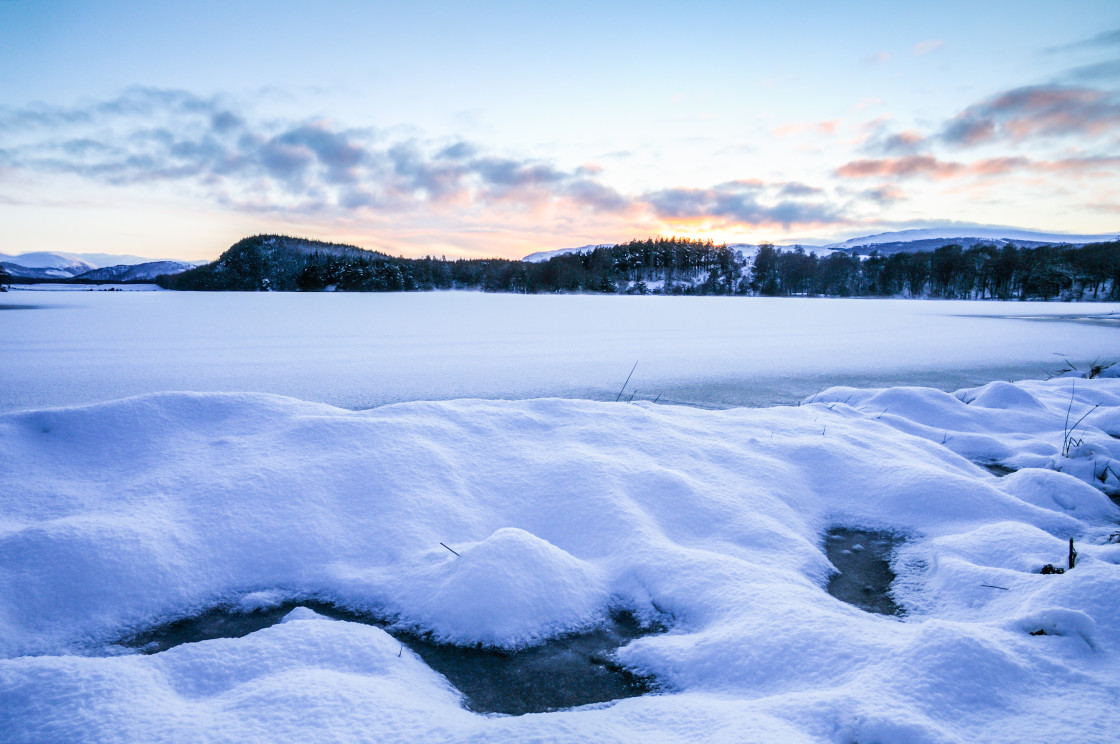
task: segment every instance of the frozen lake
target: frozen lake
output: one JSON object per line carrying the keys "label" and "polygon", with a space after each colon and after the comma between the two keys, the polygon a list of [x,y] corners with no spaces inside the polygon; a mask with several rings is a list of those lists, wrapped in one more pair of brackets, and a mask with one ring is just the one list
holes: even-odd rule
{"label": "frozen lake", "polygon": [[950,390],[995,379],[1041,378],[1062,368],[1064,358],[1078,366],[1120,358],[1120,304],[1089,304],[708,297],[531,296],[455,292],[398,294],[318,294],[11,291],[0,298],[0,411],[79,404],[157,391],[250,391],[276,393],[358,410],[402,401],[469,397],[518,399],[551,396],[614,400],[634,362],[639,362],[624,397],[707,407],[791,403],[830,385],[876,386],[918,384]]}

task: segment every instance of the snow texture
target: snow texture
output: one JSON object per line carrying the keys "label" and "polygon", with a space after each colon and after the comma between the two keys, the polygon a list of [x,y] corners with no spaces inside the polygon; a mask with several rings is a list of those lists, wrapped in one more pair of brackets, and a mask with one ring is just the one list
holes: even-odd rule
{"label": "snow texture", "polygon": [[[1071,379],[943,392],[930,389],[828,390],[800,407],[711,411],[672,406],[563,400],[413,402],[356,412],[271,395],[166,393],[84,406],[0,415],[0,729],[4,742],[301,741],[1036,742],[1109,742],[1120,726],[1120,545],[1110,542],[1120,511],[1072,460],[1099,463],[1120,420],[1120,379],[1077,380],[1072,415],[1100,402],[1078,430],[1089,449],[1064,459],[1059,450]],[[295,610],[279,625],[239,638],[186,644],[153,656],[132,655],[112,643],[125,633],[221,604],[261,607],[304,596],[379,613],[453,643],[515,647],[595,624],[614,606],[669,622],[670,632],[641,638],[620,650],[621,663],[658,677],[663,693],[555,713],[505,717],[470,714],[444,679],[380,629]],[[892,566],[902,619],[870,615],[828,596],[824,533],[837,524],[905,535]],[[1044,563],[1063,564],[1071,536],[1080,554],[1076,568],[1058,577],[1037,573]],[[1018,464],[1023,470],[999,479],[961,455]]]}

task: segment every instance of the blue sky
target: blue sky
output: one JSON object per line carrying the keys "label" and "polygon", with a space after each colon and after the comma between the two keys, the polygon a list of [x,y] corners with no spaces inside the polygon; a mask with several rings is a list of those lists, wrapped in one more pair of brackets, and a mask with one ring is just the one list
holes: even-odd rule
{"label": "blue sky", "polygon": [[825,241],[890,229],[959,222],[1082,233],[1120,230],[1120,12],[1116,2],[1016,3],[488,3],[88,3],[0,0],[0,222],[0,253],[47,250],[210,258],[246,233],[283,232],[351,242],[406,255],[507,255],[656,234],[681,234],[732,241]]}

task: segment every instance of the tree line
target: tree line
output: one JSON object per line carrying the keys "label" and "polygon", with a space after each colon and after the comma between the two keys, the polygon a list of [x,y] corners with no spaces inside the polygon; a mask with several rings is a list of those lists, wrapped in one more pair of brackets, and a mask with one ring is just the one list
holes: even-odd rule
{"label": "tree line", "polygon": [[864,258],[837,252],[823,257],[798,249],[788,250],[762,245],[752,265],[752,290],[759,294],[777,296],[804,295],[839,296],[925,297],[952,299],[1051,299],[1060,297],[1074,299],[1120,299],[1120,241],[1075,247],[1067,245],[1029,247],[978,245],[963,249],[960,245],[945,245],[931,252],[896,253],[886,257],[874,253]]}
{"label": "tree line", "polygon": [[448,259],[432,257],[411,259],[339,245],[278,236],[257,236],[239,241],[213,263],[178,274],[160,277],[156,281],[166,288],[186,290],[365,291],[417,291],[439,289],[479,289],[492,292],[551,293],[559,292],[638,293],[653,292],[648,283],[657,282],[657,290],[672,293],[726,293],[738,290],[744,265],[742,257],[725,245],[685,238],[661,238],[640,240],[580,253],[565,254],[537,263],[505,259]]}
{"label": "tree line", "polygon": [[652,238],[562,255],[535,263],[504,259],[402,258],[342,245],[278,236],[257,236],[240,241],[213,263],[180,274],[161,277],[156,281],[167,288],[196,290],[359,291],[416,291],[440,289],[475,289],[493,292],[542,293],[569,292],[655,294],[927,297],[959,299],[1120,299],[1120,241],[1074,248],[1066,245],[1017,248],[1011,245],[944,246],[934,251],[860,257],[840,252],[819,256],[802,248],[786,249],[763,244],[752,258],[723,244],[685,238]]}

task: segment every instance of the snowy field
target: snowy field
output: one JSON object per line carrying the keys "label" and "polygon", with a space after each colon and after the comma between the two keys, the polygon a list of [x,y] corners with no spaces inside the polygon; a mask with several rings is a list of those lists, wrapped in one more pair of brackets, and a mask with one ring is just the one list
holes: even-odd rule
{"label": "snowy field", "polygon": [[[1105,493],[1120,494],[1120,379],[996,383],[952,395],[929,389],[827,390],[798,407],[719,409],[569,400],[412,402],[358,412],[268,394],[164,393],[91,406],[0,414],[0,740],[7,742],[444,742],[1114,742],[1120,727],[1120,511]],[[563,711],[513,716],[473,714],[446,680],[380,628],[295,609],[286,621],[239,638],[215,638],[144,656],[117,644],[126,635],[219,606],[252,609],[303,598],[377,614],[446,642],[515,648],[595,625],[616,608],[665,624],[669,631],[636,639],[616,652],[619,664],[656,678],[657,693]],[[835,526],[890,532],[901,540],[891,559],[898,616],[870,614],[830,596],[825,532]],[[1057,575],[1040,574],[1043,565],[1065,566],[1070,537],[1076,541],[1077,567]],[[1015,471],[1000,478],[966,458]]]}
{"label": "snowy field", "polygon": [[[1120,728],[1120,419],[1120,366],[1100,377],[978,383],[1059,370],[1063,357],[1082,367],[1120,352],[1117,305],[632,297],[527,297],[465,293],[398,295],[301,295],[27,291],[0,297],[0,742],[47,742],[819,742],[836,743],[1115,742]],[[472,712],[469,700],[402,638],[514,653],[606,627],[620,610],[664,631],[631,640],[602,662],[651,679],[655,692],[566,710],[510,716]],[[872,614],[831,594],[836,531],[877,536],[876,550],[887,548],[889,592],[856,574],[847,583],[901,614]],[[128,641],[196,617],[249,615],[289,607],[284,621],[238,637],[213,636],[145,654]],[[612,402],[635,359],[635,396],[633,404]],[[871,546],[847,541],[846,573]],[[797,398],[800,405],[706,409]],[[898,384],[923,381],[955,392]],[[344,618],[384,618],[383,627]]]}
{"label": "snowy field", "polygon": [[105,401],[143,393],[182,390],[275,393],[355,410],[403,401],[464,398],[521,399],[549,396],[613,401],[635,361],[639,362],[626,396],[706,407],[792,403],[831,385],[879,386],[917,384],[951,390],[996,379],[1039,378],[1063,368],[1063,357],[1079,365],[1120,357],[1120,304],[1021,303],[827,299],[490,295],[472,292],[400,294],[314,294],[12,291],[0,300],[0,411]]}

